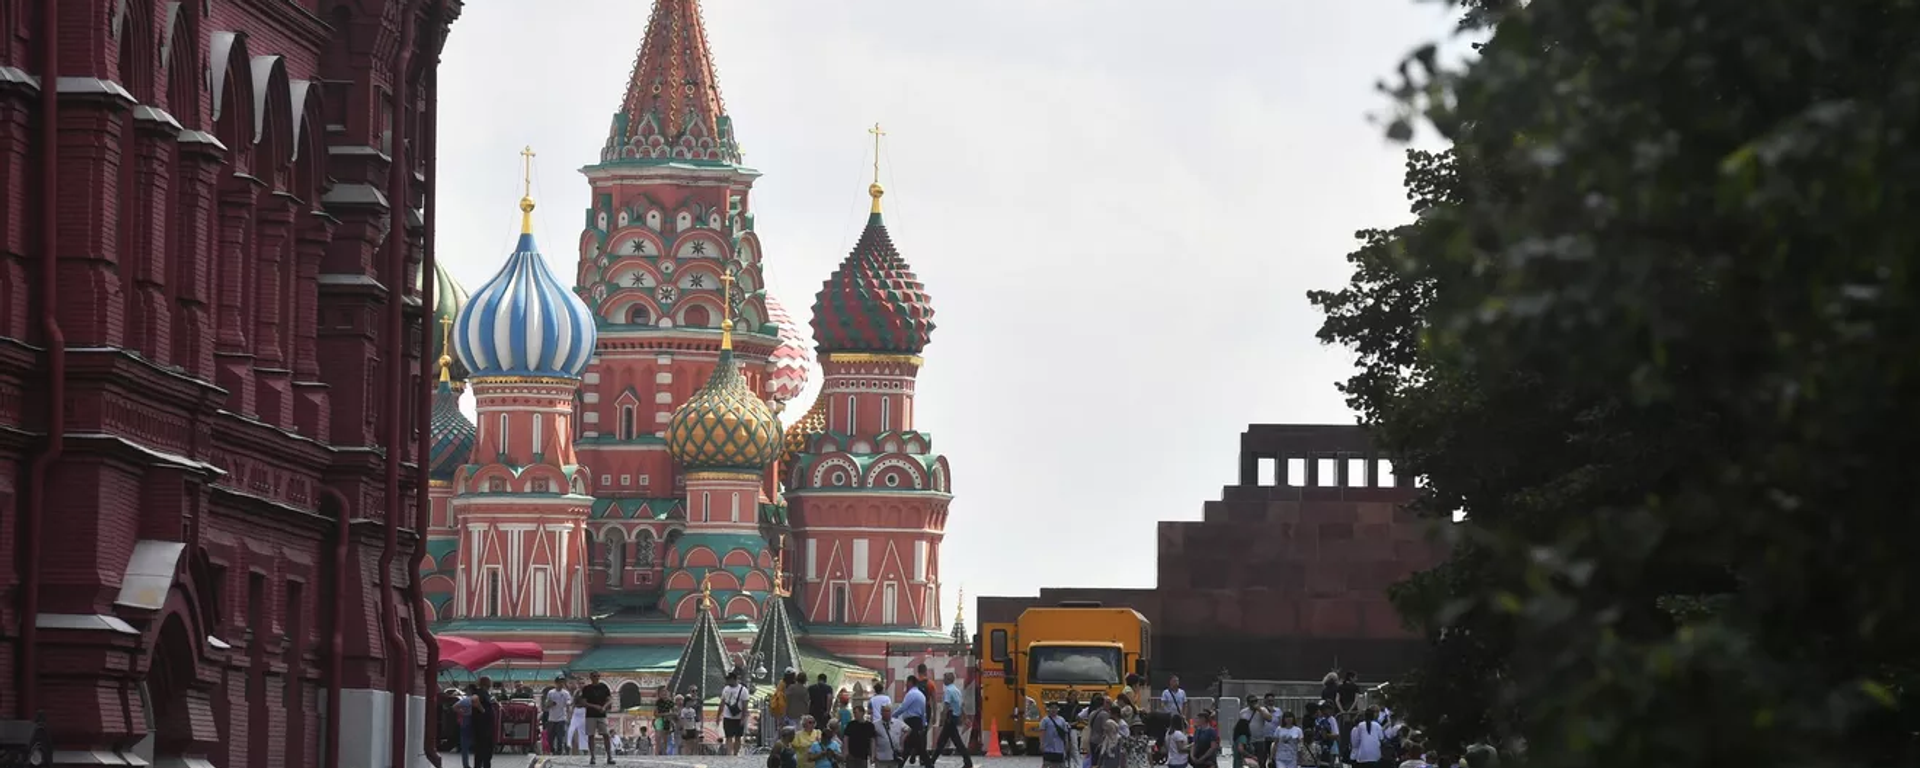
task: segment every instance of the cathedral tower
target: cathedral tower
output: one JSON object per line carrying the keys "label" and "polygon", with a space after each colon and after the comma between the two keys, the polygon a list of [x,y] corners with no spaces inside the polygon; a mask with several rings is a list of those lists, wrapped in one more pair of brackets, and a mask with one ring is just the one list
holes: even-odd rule
{"label": "cathedral tower", "polygon": [[930,638],[940,638],[939,554],[950,496],[948,461],[934,452],[930,434],[916,430],[914,407],[916,377],[933,327],[930,299],[891,241],[882,216],[883,189],[876,181],[869,190],[873,206],[867,226],[852,252],[825,282],[814,304],[813,326],[825,379],[817,402],[787,436],[787,447],[794,452],[785,473],[794,531],[802,546],[799,605],[808,627],[838,626],[823,643],[854,657],[869,655],[902,629],[927,630]]}
{"label": "cathedral tower", "polygon": [[[579,242],[575,286],[601,328],[596,355],[583,373],[580,401],[580,463],[592,468],[598,500],[590,511],[591,583],[599,598],[595,613],[691,619],[693,583],[666,584],[670,572],[709,568],[705,559],[727,555],[674,544],[697,527],[692,505],[702,503],[689,472],[668,449],[669,420],[716,372],[722,353],[722,316],[734,320],[731,356],[744,390],[776,412],[804,388],[812,360],[811,347],[765,287],[762,246],[755,232],[750,193],[759,172],[744,165],[733,124],[724,107],[698,0],[656,0],[621,103],[612,119],[599,162],[583,169],[592,191]],[[742,518],[761,521],[760,539],[770,540],[786,527],[775,471],[763,465],[752,498],[739,498]],[[736,611],[728,578],[714,577],[722,619],[758,610]]]}
{"label": "cathedral tower", "polygon": [[[706,384],[671,415],[667,435],[668,450],[686,471],[686,523],[673,545],[677,558],[667,576],[663,605],[675,619],[706,619],[701,605],[719,606],[726,616],[757,617],[760,601],[773,591],[773,554],[761,533],[763,505],[762,484],[764,474],[780,455],[782,432],[776,416],[746,382],[734,357],[730,307],[732,273],[721,274],[723,293],[720,351],[717,364]],[[712,594],[714,588],[720,591],[718,604]]]}
{"label": "cathedral tower", "polygon": [[523,225],[518,244],[499,273],[473,293],[451,327],[453,347],[470,373],[478,417],[472,459],[455,476],[451,514],[461,542],[452,617],[519,618],[583,618],[588,614],[584,580],[585,522],[590,504],[588,472],[577,463],[573,441],[574,391],[595,347],[596,329],[590,310],[550,272],[532,237],[531,155],[527,150],[529,194],[521,200]]}

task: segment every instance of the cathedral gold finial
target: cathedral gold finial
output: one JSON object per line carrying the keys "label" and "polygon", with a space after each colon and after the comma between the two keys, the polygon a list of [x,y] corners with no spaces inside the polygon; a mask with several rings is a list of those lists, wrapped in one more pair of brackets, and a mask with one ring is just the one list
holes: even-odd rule
{"label": "cathedral gold finial", "polygon": [[956,624],[964,623],[964,606],[965,593],[964,586],[958,587],[957,602],[955,620]]}
{"label": "cathedral gold finial", "polygon": [[701,585],[701,599],[703,608],[711,612],[715,605],[712,595],[711,580],[712,573],[708,572],[703,577]]}
{"label": "cathedral gold finial", "polygon": [[722,333],[721,350],[726,351],[732,350],[732,332],[733,328],[731,298],[731,287],[735,279],[731,267],[724,267],[720,279],[723,284],[723,319],[721,325]]}
{"label": "cathedral gold finial", "polygon": [[781,534],[777,539],[774,571],[773,590],[776,597],[788,597],[791,593],[788,589],[785,581],[784,564],[784,543],[785,535]]}
{"label": "cathedral gold finial", "polygon": [[532,230],[532,220],[531,215],[535,205],[531,195],[531,162],[536,153],[528,146],[523,149],[521,154],[523,158],[524,193],[519,205],[523,215],[522,224],[522,234],[530,234]]}
{"label": "cathedral gold finial", "polygon": [[871,213],[878,214],[882,212],[881,200],[885,193],[884,189],[879,181],[879,174],[881,139],[887,134],[878,122],[868,131],[874,138],[873,181],[869,188],[869,193],[872,199]]}
{"label": "cathedral gold finial", "polygon": [[438,361],[440,367],[439,382],[444,383],[451,383],[450,370],[453,359],[451,355],[450,338],[453,319],[449,317],[442,317],[440,321],[443,329],[442,353]]}

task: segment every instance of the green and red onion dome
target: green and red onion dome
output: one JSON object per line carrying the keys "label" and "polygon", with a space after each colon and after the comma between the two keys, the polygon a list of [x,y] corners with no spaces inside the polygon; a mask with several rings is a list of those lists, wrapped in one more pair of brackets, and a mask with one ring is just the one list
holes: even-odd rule
{"label": "green and red onion dome", "polygon": [[934,327],[931,298],[891,241],[878,207],[882,191],[876,183],[870,190],[875,202],[868,224],[851,253],[826,280],[814,303],[812,325],[819,350],[823,353],[842,352],[917,355],[927,346]]}

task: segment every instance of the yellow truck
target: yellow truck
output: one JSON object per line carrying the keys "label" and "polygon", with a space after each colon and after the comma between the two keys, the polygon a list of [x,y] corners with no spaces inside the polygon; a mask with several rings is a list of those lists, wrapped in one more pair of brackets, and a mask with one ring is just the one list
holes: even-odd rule
{"label": "yellow truck", "polygon": [[1097,602],[1062,602],[1056,606],[1027,608],[1013,623],[985,623],[980,626],[973,655],[978,660],[979,722],[987,737],[997,739],[1012,753],[1037,753],[1045,705],[1072,700],[1084,705],[1094,693],[1119,694],[1129,673],[1146,674],[1151,654],[1151,623],[1132,608],[1105,606]]}

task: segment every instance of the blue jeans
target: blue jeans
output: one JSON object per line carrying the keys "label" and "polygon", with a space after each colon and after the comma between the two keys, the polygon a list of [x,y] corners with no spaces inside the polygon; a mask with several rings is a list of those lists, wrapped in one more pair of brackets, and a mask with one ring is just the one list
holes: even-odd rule
{"label": "blue jeans", "polygon": [[462,720],[459,724],[459,750],[463,768],[469,768],[469,757],[472,747],[472,730],[470,721]]}

